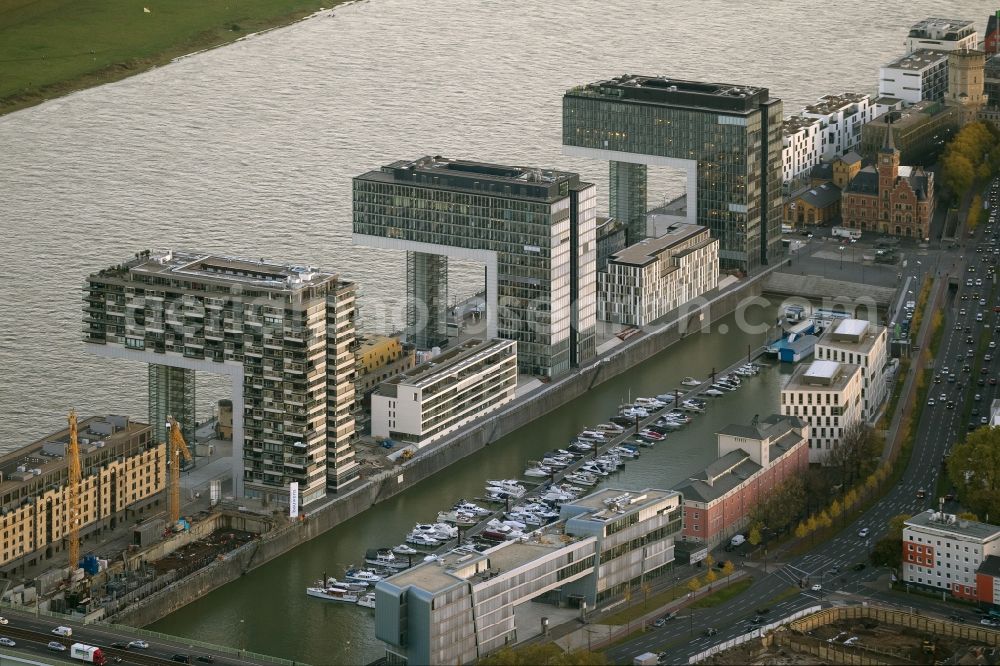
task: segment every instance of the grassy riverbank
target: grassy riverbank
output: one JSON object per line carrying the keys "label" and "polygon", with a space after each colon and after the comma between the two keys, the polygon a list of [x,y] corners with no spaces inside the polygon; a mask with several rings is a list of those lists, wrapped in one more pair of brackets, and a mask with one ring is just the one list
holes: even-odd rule
{"label": "grassy riverbank", "polygon": [[342,4],[343,0],[87,0],[0,0],[0,115],[78,90],[121,79],[166,63],[179,56],[232,42],[249,33],[294,22],[323,8]]}

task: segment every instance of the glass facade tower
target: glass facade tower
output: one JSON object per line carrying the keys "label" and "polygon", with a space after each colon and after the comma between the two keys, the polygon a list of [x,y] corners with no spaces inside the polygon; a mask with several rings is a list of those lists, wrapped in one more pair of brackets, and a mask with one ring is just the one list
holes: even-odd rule
{"label": "glass facade tower", "polygon": [[687,169],[688,198],[697,204],[689,207],[689,222],[706,226],[720,242],[720,267],[752,272],[780,257],[782,116],[782,100],[770,97],[767,88],[694,82],[658,77],[624,75],[617,78],[573,88],[563,97],[563,143],[566,154],[607,160],[610,164],[611,215],[627,224],[627,243],[632,244],[645,237],[646,164]]}
{"label": "glass facade tower", "polygon": [[152,362],[148,367],[148,415],[153,428],[154,443],[168,443],[168,436],[166,424],[168,417],[172,416],[180,426],[184,438],[194,450],[196,429],[195,370],[173,367]]}
{"label": "glass facade tower", "polygon": [[354,239],[357,244],[407,251],[408,329],[412,341],[425,348],[447,339],[442,326],[447,298],[447,256],[486,264],[486,336],[517,340],[519,372],[552,378],[583,364],[596,355],[596,187],[573,173],[427,157],[414,161],[401,161],[354,178]]}

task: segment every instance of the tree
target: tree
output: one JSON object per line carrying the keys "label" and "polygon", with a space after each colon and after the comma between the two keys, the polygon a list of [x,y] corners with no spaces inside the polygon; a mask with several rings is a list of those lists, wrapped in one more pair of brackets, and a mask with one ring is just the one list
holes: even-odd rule
{"label": "tree", "polygon": [[798,518],[803,515],[805,508],[805,486],[801,478],[795,477],[789,479],[777,486],[759,503],[751,511],[751,521],[761,529],[765,527],[780,533],[784,532],[790,528]]}
{"label": "tree", "polygon": [[704,558],[705,566],[710,569],[715,563],[714,557],[710,554],[709,554]]}
{"label": "tree", "polygon": [[705,576],[705,582],[709,585],[711,590],[711,584],[717,580],[718,576],[714,568],[710,568],[707,572]]}
{"label": "tree", "polygon": [[829,515],[826,510],[820,512],[816,518],[817,528],[828,528],[832,525],[832,521]]}
{"label": "tree", "polygon": [[965,441],[954,446],[948,460],[948,477],[958,491],[959,500],[974,514],[1000,516],[1000,428],[995,427],[977,429],[966,437]]}
{"label": "tree", "polygon": [[809,534],[809,530],[805,522],[800,522],[795,529],[794,535],[798,538],[803,538]]}
{"label": "tree", "polygon": [[814,533],[817,529],[819,525],[817,519],[814,515],[810,515],[806,522],[806,526],[809,534]]}
{"label": "tree", "polygon": [[901,565],[902,553],[902,545],[900,540],[885,537],[877,541],[871,552],[870,560],[876,566],[883,566],[897,568]]}
{"label": "tree", "polygon": [[905,521],[909,520],[912,516],[908,514],[898,514],[889,520],[887,537],[901,541],[904,527]]}
{"label": "tree", "polygon": [[697,592],[701,588],[702,584],[699,578],[696,576],[688,581],[687,586],[692,594]]}
{"label": "tree", "polygon": [[839,517],[843,512],[843,506],[838,499],[835,498],[831,503],[828,510],[829,515],[831,519],[835,519]]}
{"label": "tree", "polygon": [[[760,544],[762,540],[762,538],[759,526],[755,522],[750,528],[747,539],[752,546],[756,546]],[[728,565],[732,563],[727,562]]]}
{"label": "tree", "polygon": [[874,469],[878,458],[881,453],[882,443],[873,428],[865,422],[859,421],[845,428],[837,446],[831,450],[826,459],[826,467],[837,471],[839,482],[846,487],[852,485]]}
{"label": "tree", "polygon": [[584,650],[565,652],[555,643],[528,645],[516,648],[505,648],[493,654],[478,659],[477,663],[484,666],[604,666],[608,663],[603,654]]}
{"label": "tree", "polygon": [[731,560],[726,560],[723,565],[721,572],[726,578],[728,584],[728,580],[734,571],[734,566]]}
{"label": "tree", "polygon": [[947,151],[942,159],[942,181],[944,185],[952,194],[956,198],[969,189],[972,185],[975,174],[975,167],[968,158],[958,152]]}

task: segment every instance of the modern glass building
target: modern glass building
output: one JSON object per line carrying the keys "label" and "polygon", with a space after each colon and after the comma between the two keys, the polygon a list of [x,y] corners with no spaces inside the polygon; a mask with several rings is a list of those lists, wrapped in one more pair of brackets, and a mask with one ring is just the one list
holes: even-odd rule
{"label": "modern glass building", "polygon": [[194,372],[209,372],[229,376],[232,383],[233,419],[233,495],[260,499],[273,504],[289,504],[292,484],[297,484],[299,504],[308,504],[357,480],[360,466],[354,458],[354,352],[355,286],[333,273],[303,266],[174,251],[162,253],[143,252],[130,260],[90,275],[84,287],[84,341],[90,351],[104,356],[137,360],[149,364],[150,419],[159,424],[170,414],[194,430]]}
{"label": "modern glass building", "polygon": [[447,262],[449,257],[485,264],[487,304],[485,338],[498,337],[517,341],[518,372],[547,377],[558,376],[596,356],[596,186],[581,181],[576,173],[448,159],[438,156],[397,162],[354,178],[354,242],[359,245],[407,251],[407,337],[419,348],[427,349],[447,344]]}
{"label": "modern glass building", "polygon": [[782,103],[764,88],[622,74],[616,78],[573,88],[563,97],[563,141],[565,154],[607,160],[610,164],[610,214],[627,224],[627,242],[631,245],[646,237],[646,171],[648,164],[685,169],[688,199],[697,203],[687,209],[688,222],[706,226],[720,242],[720,267],[753,272],[781,256]]}

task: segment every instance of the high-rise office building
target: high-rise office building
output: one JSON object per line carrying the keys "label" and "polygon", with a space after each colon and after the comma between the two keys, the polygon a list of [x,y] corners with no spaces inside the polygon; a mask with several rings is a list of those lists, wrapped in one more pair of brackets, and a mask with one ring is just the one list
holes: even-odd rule
{"label": "high-rise office building", "polygon": [[407,252],[407,336],[418,348],[427,349],[447,344],[447,262],[449,257],[486,265],[486,337],[516,340],[519,372],[552,378],[584,363],[596,355],[596,186],[581,181],[575,173],[447,159],[439,156],[397,162],[354,178],[354,243]]}
{"label": "high-rise office building", "polygon": [[234,494],[286,505],[290,500],[290,487],[297,482],[299,504],[311,502],[358,479],[359,465],[354,458],[354,352],[355,286],[332,273],[309,267],[185,252],[141,253],[133,259],[90,275],[85,285],[84,340],[88,349],[100,355],[138,360],[160,369],[150,372],[150,419],[159,423],[188,409],[193,422],[193,405],[188,405],[195,372],[205,371],[228,376],[232,382]]}
{"label": "high-rise office building", "polygon": [[629,245],[646,237],[646,171],[648,164],[685,169],[688,199],[688,222],[706,226],[719,241],[720,266],[751,272],[771,262],[781,255],[782,103],[765,88],[697,82],[657,77],[625,75],[613,79],[572,88],[563,97],[563,141],[565,154],[607,160],[610,164],[610,193],[611,215],[627,224]]}
{"label": "high-rise office building", "polygon": [[921,49],[931,49],[941,51],[972,49],[977,48],[977,35],[974,22],[969,20],[932,17],[923,20],[911,26],[905,42],[908,54]]}

